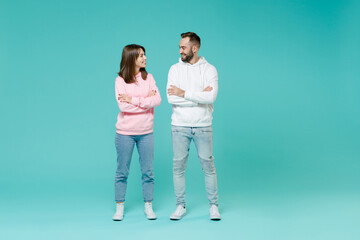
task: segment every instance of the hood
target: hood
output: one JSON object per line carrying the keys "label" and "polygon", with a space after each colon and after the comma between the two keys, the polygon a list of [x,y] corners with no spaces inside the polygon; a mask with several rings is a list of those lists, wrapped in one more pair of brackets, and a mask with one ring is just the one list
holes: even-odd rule
{"label": "hood", "polygon": [[183,66],[179,69],[183,69],[180,71],[184,71],[186,72],[185,74],[186,78],[188,77],[188,73],[193,71],[197,69],[200,71],[201,78],[203,78],[207,68],[209,64],[208,63],[205,59],[204,57],[199,57],[199,61],[192,65],[190,63],[184,62],[179,57],[179,62],[180,66]]}

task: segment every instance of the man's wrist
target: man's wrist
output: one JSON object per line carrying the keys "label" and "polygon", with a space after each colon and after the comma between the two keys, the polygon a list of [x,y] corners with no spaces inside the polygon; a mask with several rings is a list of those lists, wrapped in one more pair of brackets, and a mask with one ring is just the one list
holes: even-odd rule
{"label": "man's wrist", "polygon": [[180,97],[184,98],[185,96],[185,92],[186,91],[182,90]]}

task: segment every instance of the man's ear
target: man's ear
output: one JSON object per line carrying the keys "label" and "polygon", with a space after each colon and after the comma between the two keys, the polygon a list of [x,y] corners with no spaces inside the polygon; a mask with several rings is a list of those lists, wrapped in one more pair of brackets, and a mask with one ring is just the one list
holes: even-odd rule
{"label": "man's ear", "polygon": [[195,43],[192,47],[192,51],[198,53],[199,49],[197,45]]}

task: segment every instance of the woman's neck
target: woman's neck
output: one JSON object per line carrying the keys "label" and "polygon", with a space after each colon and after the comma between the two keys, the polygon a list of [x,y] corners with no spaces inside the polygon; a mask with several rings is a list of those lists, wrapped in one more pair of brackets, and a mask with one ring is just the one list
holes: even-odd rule
{"label": "woman's neck", "polygon": [[140,72],[140,68],[136,68],[135,71],[135,76]]}

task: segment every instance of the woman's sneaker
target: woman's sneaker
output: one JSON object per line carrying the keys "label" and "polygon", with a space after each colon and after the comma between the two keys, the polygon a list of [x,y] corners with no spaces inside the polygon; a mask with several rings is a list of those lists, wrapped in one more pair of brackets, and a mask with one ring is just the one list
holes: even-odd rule
{"label": "woman's sneaker", "polygon": [[179,220],[184,216],[186,215],[186,210],[185,206],[179,205],[175,211],[170,217],[171,220]]}
{"label": "woman's sneaker", "polygon": [[115,221],[119,221],[123,220],[124,207],[124,203],[117,203],[116,206],[116,213],[114,214],[112,219]]}
{"label": "woman's sneaker", "polygon": [[210,219],[213,220],[217,221],[221,220],[221,216],[219,212],[218,207],[215,205],[211,205],[210,210]]}
{"label": "woman's sneaker", "polygon": [[152,207],[152,203],[150,202],[146,202],[145,204],[145,208],[144,212],[147,218],[147,219],[151,220],[155,220],[156,219],[156,215],[153,210]]}

